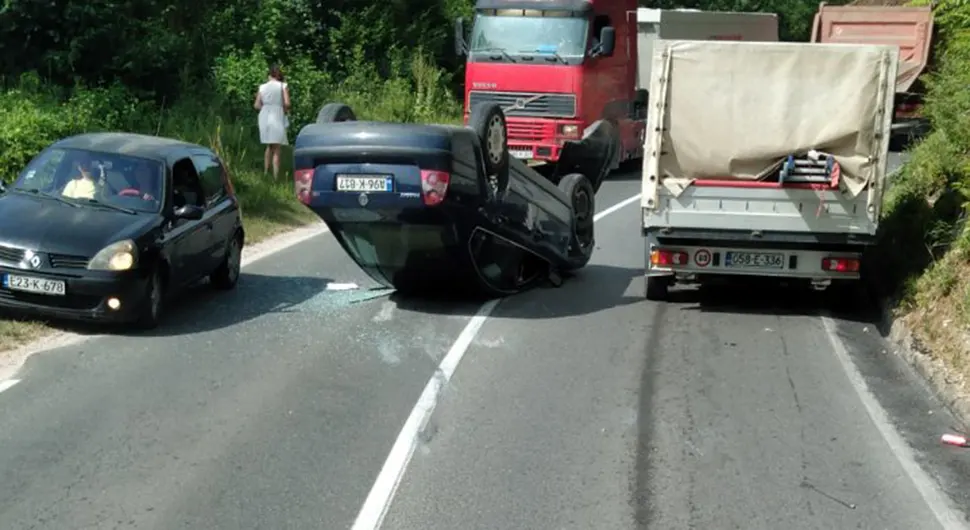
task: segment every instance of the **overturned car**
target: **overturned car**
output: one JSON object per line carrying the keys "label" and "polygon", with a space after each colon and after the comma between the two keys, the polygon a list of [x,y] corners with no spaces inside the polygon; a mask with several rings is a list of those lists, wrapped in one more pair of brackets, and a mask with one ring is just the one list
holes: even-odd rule
{"label": "overturned car", "polygon": [[583,140],[567,143],[555,172],[547,177],[508,155],[505,116],[497,104],[480,105],[473,110],[467,127],[357,121],[354,112],[348,106],[332,102],[321,109],[316,122],[301,129],[294,144],[294,175],[297,198],[326,222],[341,246],[375,281],[403,292],[418,293],[471,291],[495,297],[516,293],[548,280],[559,286],[564,274],[586,266],[594,249],[595,192],[606,175],[613,155],[608,122],[599,122],[588,129]]}

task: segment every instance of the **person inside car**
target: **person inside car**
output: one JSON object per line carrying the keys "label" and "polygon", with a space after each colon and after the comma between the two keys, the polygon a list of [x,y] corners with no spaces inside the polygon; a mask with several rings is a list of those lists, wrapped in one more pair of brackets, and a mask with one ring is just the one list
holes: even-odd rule
{"label": "person inside car", "polygon": [[146,163],[142,162],[137,164],[134,170],[134,183],[130,183],[130,187],[120,190],[117,195],[126,196],[139,197],[145,201],[152,201],[156,200],[155,193],[157,186],[157,182],[152,173],[151,167]]}
{"label": "person inside car", "polygon": [[94,166],[93,160],[86,156],[81,156],[74,164],[72,179],[67,183],[62,191],[62,196],[69,198],[82,199],[95,199],[97,191],[97,184],[93,175]]}

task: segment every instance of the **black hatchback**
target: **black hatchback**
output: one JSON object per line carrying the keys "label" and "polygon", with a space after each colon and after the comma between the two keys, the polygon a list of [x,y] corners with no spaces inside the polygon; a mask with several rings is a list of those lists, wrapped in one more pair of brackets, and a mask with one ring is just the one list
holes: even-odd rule
{"label": "black hatchback", "polygon": [[138,324],[143,329],[158,325],[167,299],[182,288],[208,276],[217,288],[232,289],[239,277],[244,236],[240,208],[225,165],[211,149],[173,139],[126,133],[94,133],[69,137],[52,144],[36,156],[0,196],[0,307],[16,312],[63,318]]}

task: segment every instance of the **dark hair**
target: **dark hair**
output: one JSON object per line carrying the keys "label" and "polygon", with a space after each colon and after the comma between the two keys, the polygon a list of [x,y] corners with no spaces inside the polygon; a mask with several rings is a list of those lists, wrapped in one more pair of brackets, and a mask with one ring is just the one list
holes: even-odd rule
{"label": "dark hair", "polygon": [[274,64],[269,67],[269,76],[277,80],[283,82],[284,78],[281,68],[276,64]]}

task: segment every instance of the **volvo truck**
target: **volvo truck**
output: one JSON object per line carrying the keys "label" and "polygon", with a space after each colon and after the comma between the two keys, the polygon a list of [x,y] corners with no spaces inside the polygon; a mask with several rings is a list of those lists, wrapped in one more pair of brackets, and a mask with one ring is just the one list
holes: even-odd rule
{"label": "volvo truck", "polygon": [[649,64],[643,70],[640,55],[648,57],[655,38],[778,41],[778,20],[775,14],[711,12],[691,10],[665,10],[638,8],[638,0],[477,0],[470,36],[466,39],[465,21],[458,18],[455,27],[455,52],[467,56],[464,93],[465,123],[474,106],[492,102],[499,102],[508,118],[509,149],[513,157],[540,162],[558,162],[564,142],[582,138],[585,129],[597,120],[606,119],[614,126],[615,156],[612,168],[626,160],[642,158],[648,95]]}

